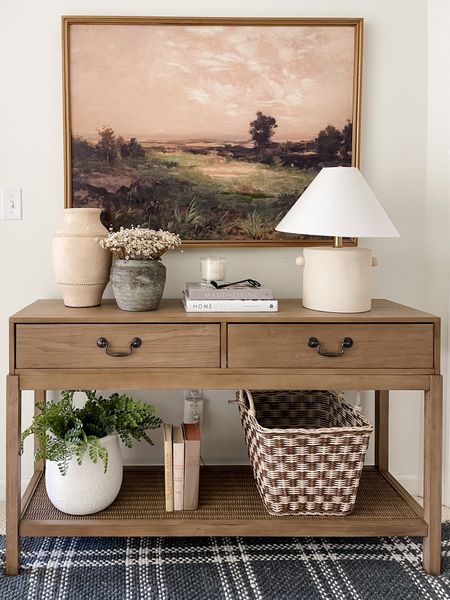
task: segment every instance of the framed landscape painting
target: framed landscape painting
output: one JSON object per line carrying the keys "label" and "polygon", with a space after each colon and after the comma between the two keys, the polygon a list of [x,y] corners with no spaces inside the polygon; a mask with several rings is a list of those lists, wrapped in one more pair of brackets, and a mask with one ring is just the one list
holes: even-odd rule
{"label": "framed landscape painting", "polygon": [[359,166],[359,151],[362,19],[162,18],[140,17],[63,17],[65,158],[65,197],[66,207],[102,207],[104,224],[116,229],[133,225],[178,232],[186,245],[206,246],[305,245],[330,243],[326,238],[288,235],[275,232],[275,227],[323,166]]}

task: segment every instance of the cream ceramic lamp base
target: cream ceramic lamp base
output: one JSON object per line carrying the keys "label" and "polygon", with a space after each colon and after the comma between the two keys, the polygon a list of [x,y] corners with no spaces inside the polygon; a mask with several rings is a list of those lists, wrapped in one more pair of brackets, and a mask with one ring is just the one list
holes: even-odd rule
{"label": "cream ceramic lamp base", "polygon": [[373,257],[371,249],[356,247],[345,248],[323,247],[304,248],[303,256],[298,257],[296,263],[304,268],[303,279],[303,306],[309,309],[328,312],[349,313],[365,312],[371,310],[372,282],[372,267],[377,264],[377,259]]}

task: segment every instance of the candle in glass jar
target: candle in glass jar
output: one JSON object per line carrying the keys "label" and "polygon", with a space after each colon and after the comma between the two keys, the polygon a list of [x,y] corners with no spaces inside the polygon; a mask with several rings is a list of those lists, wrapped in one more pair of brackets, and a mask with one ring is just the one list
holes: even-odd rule
{"label": "candle in glass jar", "polygon": [[225,281],[226,267],[226,259],[223,257],[201,257],[201,275],[202,281],[209,283],[212,280],[216,281],[221,282]]}

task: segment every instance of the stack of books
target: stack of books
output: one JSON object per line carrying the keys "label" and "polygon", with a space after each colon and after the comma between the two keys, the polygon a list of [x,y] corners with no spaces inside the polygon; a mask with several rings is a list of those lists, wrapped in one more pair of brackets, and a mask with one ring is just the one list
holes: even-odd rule
{"label": "stack of books", "polygon": [[194,510],[198,508],[200,459],[200,428],[198,423],[194,424],[173,425],[165,422],[163,426],[164,446],[165,503],[166,511],[183,510]]}
{"label": "stack of books", "polygon": [[273,298],[273,290],[265,286],[257,287],[252,287],[245,285],[235,285],[219,289],[216,288],[211,285],[206,285],[194,282],[186,282],[186,288],[183,292],[182,301],[186,312],[278,312],[278,300]]}

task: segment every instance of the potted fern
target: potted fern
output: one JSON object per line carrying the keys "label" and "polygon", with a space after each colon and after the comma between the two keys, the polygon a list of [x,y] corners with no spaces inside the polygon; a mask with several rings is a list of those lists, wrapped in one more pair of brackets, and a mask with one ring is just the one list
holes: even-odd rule
{"label": "potted fern", "polygon": [[73,401],[75,390],[65,390],[58,401],[36,404],[41,412],[34,416],[31,426],[24,430],[21,437],[21,451],[23,451],[23,441],[33,433],[39,441],[39,447],[35,454],[35,460],[46,460],[45,482],[48,496],[57,509],[67,513],[77,515],[94,513],[102,510],[114,501],[121,487],[123,470],[123,466],[119,443],[119,437],[127,447],[132,447],[134,440],[144,440],[153,445],[153,443],[146,430],[160,427],[162,420],[155,415],[156,408],[144,402],[137,401],[125,394],[114,393],[105,399],[94,390],[84,390],[87,400],[82,408],[75,408]]}

